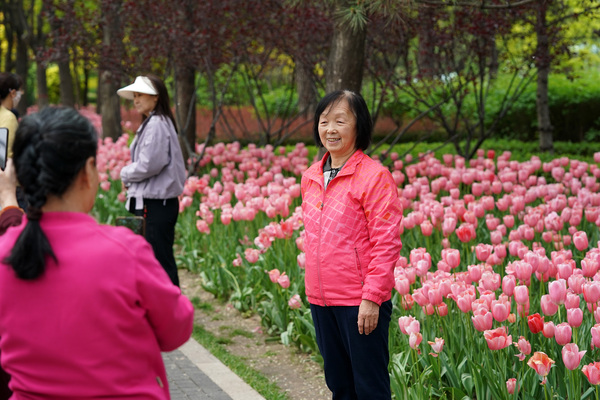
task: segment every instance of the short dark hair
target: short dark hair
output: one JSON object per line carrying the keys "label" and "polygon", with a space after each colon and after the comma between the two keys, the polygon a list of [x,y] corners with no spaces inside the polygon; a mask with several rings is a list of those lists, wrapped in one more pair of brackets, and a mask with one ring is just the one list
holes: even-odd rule
{"label": "short dark hair", "polygon": [[40,225],[41,211],[49,195],[60,196],[64,194],[84,167],[90,157],[96,157],[98,140],[96,132],[91,122],[73,108],[59,107],[46,107],[39,112],[24,117],[17,130],[13,148],[14,162],[17,179],[22,186],[27,204],[27,224],[20,234],[10,254],[3,262],[12,266],[17,276],[25,280],[32,280],[37,278],[45,271],[46,257],[56,258],[49,242]]}
{"label": "short dark hair", "polygon": [[315,142],[318,147],[323,147],[318,131],[320,115],[329,107],[343,99],[346,99],[352,112],[356,119],[356,141],[355,145],[356,149],[366,150],[370,145],[372,137],[373,126],[373,122],[366,103],[363,97],[358,93],[348,90],[339,90],[326,94],[316,107],[313,128],[313,134]]}
{"label": "short dark hair", "polygon": [[11,90],[18,90],[22,88],[23,84],[23,80],[19,75],[12,73],[5,72],[0,74],[0,100],[4,100],[10,93]]}
{"label": "short dark hair", "polygon": [[[169,118],[172,122],[176,131],[177,129],[176,122],[170,106],[169,95],[166,86],[162,80],[157,75],[149,74],[145,75],[152,83],[152,84],[158,93],[157,98],[157,103],[154,110],[155,115],[161,115]],[[142,120],[146,119],[144,116]]]}

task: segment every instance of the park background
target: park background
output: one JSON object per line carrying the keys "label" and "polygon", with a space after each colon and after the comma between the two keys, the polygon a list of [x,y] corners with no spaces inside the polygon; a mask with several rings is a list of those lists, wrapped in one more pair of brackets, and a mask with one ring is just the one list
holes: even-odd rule
{"label": "park background", "polygon": [[[299,209],[299,176],[317,155],[311,132],[312,112],[322,94],[341,87],[362,92],[377,124],[370,153],[393,171],[405,209],[402,257],[396,272],[394,320],[390,334],[392,384],[395,398],[598,398],[598,377],[588,372],[598,370],[600,335],[596,274],[600,260],[597,249],[600,199],[597,139],[600,135],[599,4],[584,0],[348,0],[312,1],[8,0],[0,4],[0,70],[15,72],[25,78],[25,96],[19,105],[21,116],[54,103],[75,107],[92,120],[102,136],[98,162],[103,183],[94,212],[100,221],[110,223],[124,211],[118,171],[128,160],[127,146],[140,120],[115,90],[132,82],[136,75],[152,72],[164,78],[171,93],[182,146],[189,163],[189,175],[177,230],[178,264],[200,275],[205,289],[244,312],[260,314],[264,328],[284,342],[318,357],[303,284],[302,224]],[[569,329],[569,340],[537,329],[535,314],[543,314],[545,325]],[[544,381],[543,356],[528,364],[536,352],[544,352],[554,363]]]}

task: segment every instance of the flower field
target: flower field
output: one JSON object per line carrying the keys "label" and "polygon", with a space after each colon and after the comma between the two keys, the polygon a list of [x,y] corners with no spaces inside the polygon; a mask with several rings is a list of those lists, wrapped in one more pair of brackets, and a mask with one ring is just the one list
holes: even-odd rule
{"label": "flower field", "polygon": [[[393,155],[391,168],[404,208],[402,232],[403,249],[395,271],[394,309],[390,333],[392,389],[396,399],[541,399],[545,398],[574,399],[597,398],[600,375],[600,252],[598,248],[600,217],[600,152],[589,162],[564,157],[542,162],[536,155],[525,161],[512,160],[509,152],[498,154],[490,150],[469,161],[449,153],[437,158],[428,153],[414,160]],[[299,144],[292,148],[259,147],[220,143],[205,149],[198,176],[188,178],[180,203],[180,215],[177,228],[176,251],[179,266],[200,274],[207,290],[244,312],[260,314],[265,329],[303,350],[318,354],[309,308],[304,295],[304,262],[300,186],[300,175],[314,160],[314,150]],[[101,222],[112,223],[117,215],[125,215],[119,172],[128,161],[127,135],[116,141],[102,139],[98,157],[101,185],[94,213]]]}

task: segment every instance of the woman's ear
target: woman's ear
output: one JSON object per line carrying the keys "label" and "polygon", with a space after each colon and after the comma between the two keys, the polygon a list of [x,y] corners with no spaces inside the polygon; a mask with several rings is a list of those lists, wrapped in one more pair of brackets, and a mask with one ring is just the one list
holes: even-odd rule
{"label": "woman's ear", "polygon": [[94,187],[98,185],[98,174],[96,165],[96,161],[95,157],[89,157],[86,161],[84,168],[82,170],[82,183],[84,183],[86,187],[90,187],[94,186]]}

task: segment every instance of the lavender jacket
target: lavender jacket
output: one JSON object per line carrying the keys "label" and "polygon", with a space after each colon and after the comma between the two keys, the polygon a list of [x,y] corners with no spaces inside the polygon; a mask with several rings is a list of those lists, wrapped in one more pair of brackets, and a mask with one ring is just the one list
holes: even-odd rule
{"label": "lavender jacket", "polygon": [[128,188],[128,199],[136,198],[136,206],[141,208],[143,198],[156,199],[165,199],[177,197],[182,193],[186,177],[186,169],[176,131],[169,117],[151,114],[148,120],[141,125],[130,147],[132,163],[121,169],[121,180]]}

